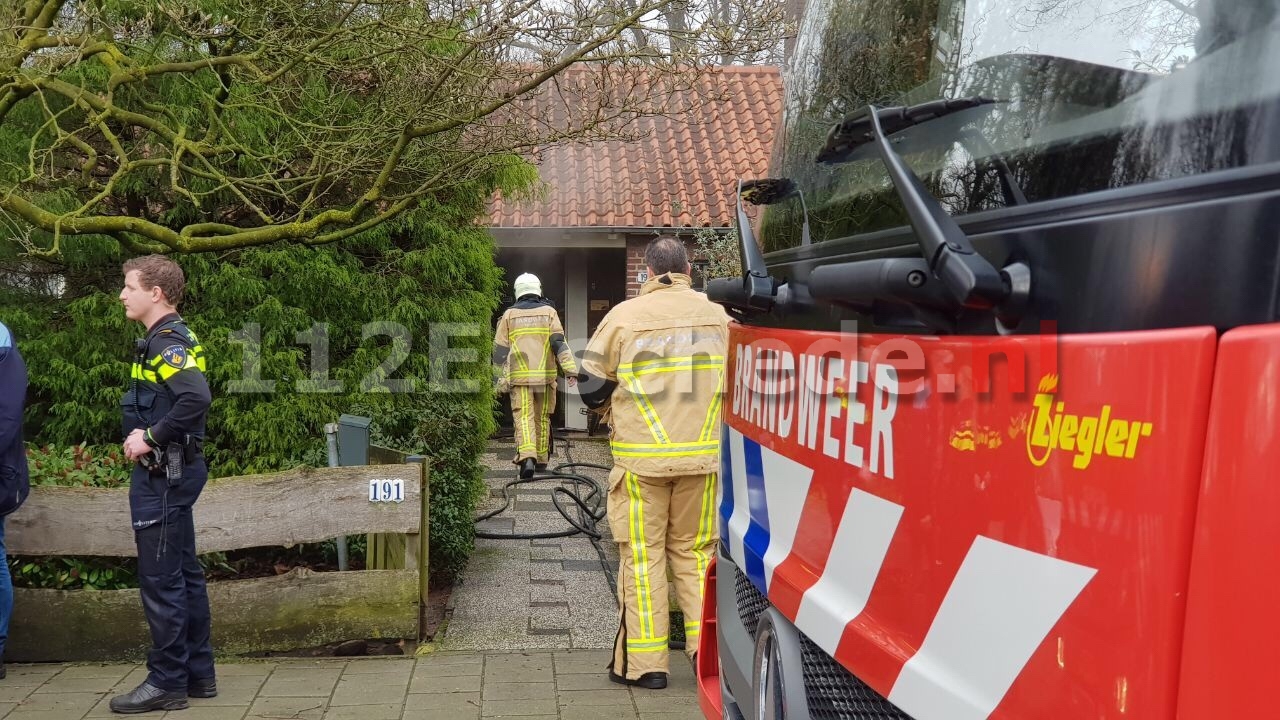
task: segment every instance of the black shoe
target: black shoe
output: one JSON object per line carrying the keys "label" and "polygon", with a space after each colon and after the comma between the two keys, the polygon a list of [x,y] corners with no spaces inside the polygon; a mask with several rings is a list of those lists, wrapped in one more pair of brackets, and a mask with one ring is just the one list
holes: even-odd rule
{"label": "black shoe", "polygon": [[109,704],[111,712],[129,714],[140,713],[157,710],[176,710],[188,708],[188,702],[186,693],[182,691],[168,691],[152,685],[149,681],[145,681],[129,693],[112,698]]}
{"label": "black shoe", "polygon": [[520,464],[520,471],[519,475],[520,479],[528,479],[533,477],[535,470],[535,460],[532,458],[527,458]]}
{"label": "black shoe", "polygon": [[547,468],[547,463],[535,463],[535,471],[541,473],[546,472]]}
{"label": "black shoe", "polygon": [[667,673],[659,672],[651,672],[641,675],[638,679],[632,680],[616,674],[611,670],[609,672],[609,679],[613,682],[620,684],[634,686],[654,690],[663,689],[667,687]]}
{"label": "black shoe", "polygon": [[7,675],[7,672],[4,665],[3,661],[0,661],[0,679],[4,679]]}
{"label": "black shoe", "polygon": [[217,696],[216,678],[214,677],[199,679],[193,679],[188,683],[187,695],[192,698],[213,698]]}

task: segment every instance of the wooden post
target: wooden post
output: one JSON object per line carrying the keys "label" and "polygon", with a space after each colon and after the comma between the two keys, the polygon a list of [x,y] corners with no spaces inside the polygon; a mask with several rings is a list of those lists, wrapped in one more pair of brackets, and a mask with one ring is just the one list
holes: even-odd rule
{"label": "wooden post", "polygon": [[[405,536],[379,533],[367,534],[366,569],[375,570],[410,569],[415,567],[407,562]],[[368,465],[389,465],[407,463],[406,454],[400,451],[371,444],[368,448]]]}
{"label": "wooden post", "polygon": [[[416,569],[418,573],[418,592],[421,611],[420,618],[425,617],[425,609],[428,603],[429,593],[429,572],[430,568],[429,555],[430,544],[429,540],[430,526],[429,513],[430,509],[429,472],[429,459],[422,456],[409,456],[406,461],[420,463],[419,492],[420,504],[419,511],[420,515],[419,532],[415,534],[405,534],[405,569]],[[420,622],[418,639],[423,639],[423,628]]]}

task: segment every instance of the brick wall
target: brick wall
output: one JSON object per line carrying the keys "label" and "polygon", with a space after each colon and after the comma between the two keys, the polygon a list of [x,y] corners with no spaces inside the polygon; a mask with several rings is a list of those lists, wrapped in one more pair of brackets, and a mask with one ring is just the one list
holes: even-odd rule
{"label": "brick wall", "polygon": [[[653,238],[652,234],[647,236],[629,237],[627,241],[627,281],[625,298],[629,299],[637,296],[643,282],[636,279],[647,271],[644,260],[644,249]],[[696,243],[691,239],[685,239],[686,248],[691,260],[697,259],[698,253]]]}
{"label": "brick wall", "polygon": [[626,298],[632,298],[637,296],[642,283],[636,279],[646,271],[643,254],[646,246],[650,238],[638,238],[632,237],[627,240]]}

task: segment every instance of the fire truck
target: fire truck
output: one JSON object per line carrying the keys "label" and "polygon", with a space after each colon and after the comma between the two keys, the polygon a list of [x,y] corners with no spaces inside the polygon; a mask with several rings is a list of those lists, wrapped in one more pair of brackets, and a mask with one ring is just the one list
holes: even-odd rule
{"label": "fire truck", "polygon": [[734,316],[726,361],[718,549],[708,574],[696,668],[701,709],[708,718],[982,720],[1105,718],[1144,720],[1280,717],[1269,694],[1280,677],[1280,68],[1280,0],[809,0],[785,73],[783,114],[767,178],[738,181],[738,222],[742,275],[710,281],[707,293]]}

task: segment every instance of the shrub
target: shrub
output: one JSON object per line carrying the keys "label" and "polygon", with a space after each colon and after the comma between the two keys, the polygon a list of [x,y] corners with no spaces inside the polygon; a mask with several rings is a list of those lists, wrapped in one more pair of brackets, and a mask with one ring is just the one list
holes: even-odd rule
{"label": "shrub", "polygon": [[28,448],[27,458],[32,486],[74,486],[114,488],[127,486],[134,463],[125,457],[120,447],[100,446],[90,446],[81,444],[72,446]]}
{"label": "shrub", "polygon": [[[276,245],[219,255],[176,257],[187,274],[187,297],[180,311],[205,348],[213,398],[205,447],[213,477],[325,464],[324,426],[345,413],[367,415],[381,436],[396,439],[396,448],[433,457],[432,569],[446,578],[464,567],[474,538],[470,519],[483,481],[478,459],[493,428],[489,362],[492,340],[490,323],[501,294],[492,238],[471,221],[483,208],[489,190],[460,186],[460,195],[378,227],[339,246]],[[45,461],[66,469],[51,472],[72,483],[95,484],[113,465],[82,461],[86,451],[95,462],[102,451],[82,446],[86,441],[109,448],[121,439],[119,399],[128,382],[131,345],[143,328],[125,321],[119,304],[120,258],[109,255],[64,269],[65,286],[47,285],[39,292],[0,285],[0,298],[30,369],[26,437],[57,449]],[[454,359],[433,356],[431,333],[445,324],[465,325],[472,335],[454,333],[449,342]],[[449,378],[476,380],[475,387],[465,392],[441,392],[446,358]]]}

